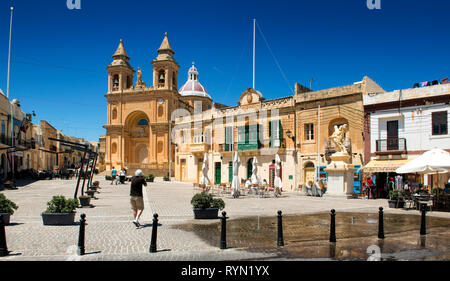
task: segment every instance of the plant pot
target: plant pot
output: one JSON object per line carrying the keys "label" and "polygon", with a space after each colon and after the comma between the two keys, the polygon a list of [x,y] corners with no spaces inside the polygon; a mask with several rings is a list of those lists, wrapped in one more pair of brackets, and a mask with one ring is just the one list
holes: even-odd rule
{"label": "plant pot", "polygon": [[389,208],[403,208],[405,203],[404,201],[392,200],[388,200]]}
{"label": "plant pot", "polygon": [[194,218],[197,219],[217,219],[218,217],[218,213],[219,209],[217,208],[209,208],[203,209],[197,208],[193,208],[194,214]]}
{"label": "plant pot", "polygon": [[94,198],[94,195],[95,191],[93,190],[88,190],[83,193],[86,193],[90,198]]}
{"label": "plant pot", "polygon": [[90,201],[91,197],[87,196],[80,196],[79,199],[80,205],[83,207],[90,206]]}
{"label": "plant pot", "polygon": [[3,217],[3,220],[5,225],[9,225],[10,221],[10,218],[11,214],[9,213],[0,213],[0,215],[4,216]]}
{"label": "plant pot", "polygon": [[43,224],[46,225],[73,225],[75,220],[75,212],[71,213],[42,213],[41,215],[43,220]]}

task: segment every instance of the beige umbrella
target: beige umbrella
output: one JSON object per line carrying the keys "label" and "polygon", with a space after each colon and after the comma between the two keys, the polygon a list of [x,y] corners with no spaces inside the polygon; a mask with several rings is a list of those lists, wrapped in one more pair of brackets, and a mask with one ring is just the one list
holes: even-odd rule
{"label": "beige umbrella", "polygon": [[281,177],[281,160],[278,154],[276,154],[275,159],[275,171],[274,186],[277,191],[278,188],[278,192],[281,192],[282,184]]}
{"label": "beige umbrella", "polygon": [[202,185],[206,186],[210,184],[210,181],[208,175],[209,166],[208,161],[208,153],[204,153],[204,159],[202,169],[202,173],[203,173],[201,178],[199,184]]}
{"label": "beige umbrella", "polygon": [[257,170],[258,172],[257,166],[258,162],[256,157],[253,158],[252,167],[252,175],[251,180],[252,184],[260,186],[262,184],[261,181],[260,177],[257,174]]}
{"label": "beige umbrella", "polygon": [[232,187],[232,194],[234,198],[239,197],[240,193],[240,187],[239,172],[240,162],[240,158],[237,151],[236,150],[233,162],[233,177],[232,184],[231,189]]}

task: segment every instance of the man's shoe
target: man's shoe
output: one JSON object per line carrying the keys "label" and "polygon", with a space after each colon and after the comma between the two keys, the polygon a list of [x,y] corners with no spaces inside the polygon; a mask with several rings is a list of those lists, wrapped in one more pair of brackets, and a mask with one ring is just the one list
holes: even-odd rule
{"label": "man's shoe", "polygon": [[134,221],[133,220],[133,224],[137,227],[135,228],[139,228],[139,226],[140,226],[138,222]]}

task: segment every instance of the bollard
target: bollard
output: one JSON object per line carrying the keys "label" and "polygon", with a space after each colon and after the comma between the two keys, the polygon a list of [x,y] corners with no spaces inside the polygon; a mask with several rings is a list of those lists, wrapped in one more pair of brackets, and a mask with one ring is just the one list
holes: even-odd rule
{"label": "bollard", "polygon": [[227,217],[226,216],[226,211],[222,212],[221,223],[221,232],[220,245],[220,249],[227,249],[226,238],[226,221]]}
{"label": "bollard", "polygon": [[379,220],[378,237],[379,239],[383,239],[385,238],[384,233],[384,224],[383,213],[383,209],[381,206],[379,209]]}
{"label": "bollard", "polygon": [[9,255],[9,252],[7,248],[6,236],[5,229],[4,217],[0,213],[0,257],[3,257]]}
{"label": "bollard", "polygon": [[425,204],[421,204],[420,207],[422,214],[421,218],[421,222],[420,235],[426,235],[426,211],[427,205]]}
{"label": "bollard", "polygon": [[85,255],[85,228],[86,216],[85,214],[81,214],[80,225],[79,236],[78,243],[79,256]]}
{"label": "bollard", "polygon": [[330,233],[330,242],[336,242],[335,225],[335,211],[333,208],[331,211],[331,216]]}
{"label": "bollard", "polygon": [[284,246],[283,232],[282,223],[282,212],[280,209],[278,212],[278,237],[277,246]]}
{"label": "bollard", "polygon": [[150,248],[150,252],[153,253],[157,252],[156,242],[157,238],[157,234],[158,220],[158,214],[155,213],[153,216],[154,217],[153,219],[152,232]]}

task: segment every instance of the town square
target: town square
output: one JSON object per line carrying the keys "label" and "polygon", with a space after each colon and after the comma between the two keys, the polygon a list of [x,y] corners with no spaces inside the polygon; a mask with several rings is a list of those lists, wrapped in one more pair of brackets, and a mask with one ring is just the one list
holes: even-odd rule
{"label": "town square", "polygon": [[[0,85],[0,263],[18,261],[83,261],[242,262],[219,267],[188,264],[176,270],[179,277],[267,276],[274,273],[268,264],[249,264],[245,262],[356,261],[448,261],[450,257],[450,97],[448,36],[434,35],[419,43],[417,36],[424,30],[441,29],[443,34],[450,26],[444,0],[422,12],[420,4],[403,1],[365,0],[344,2],[284,1],[184,1],[150,3],[145,1],[50,1],[42,3],[13,0],[0,4],[2,23],[0,49],[7,59],[1,60]],[[425,17],[416,22],[407,13]]]}

